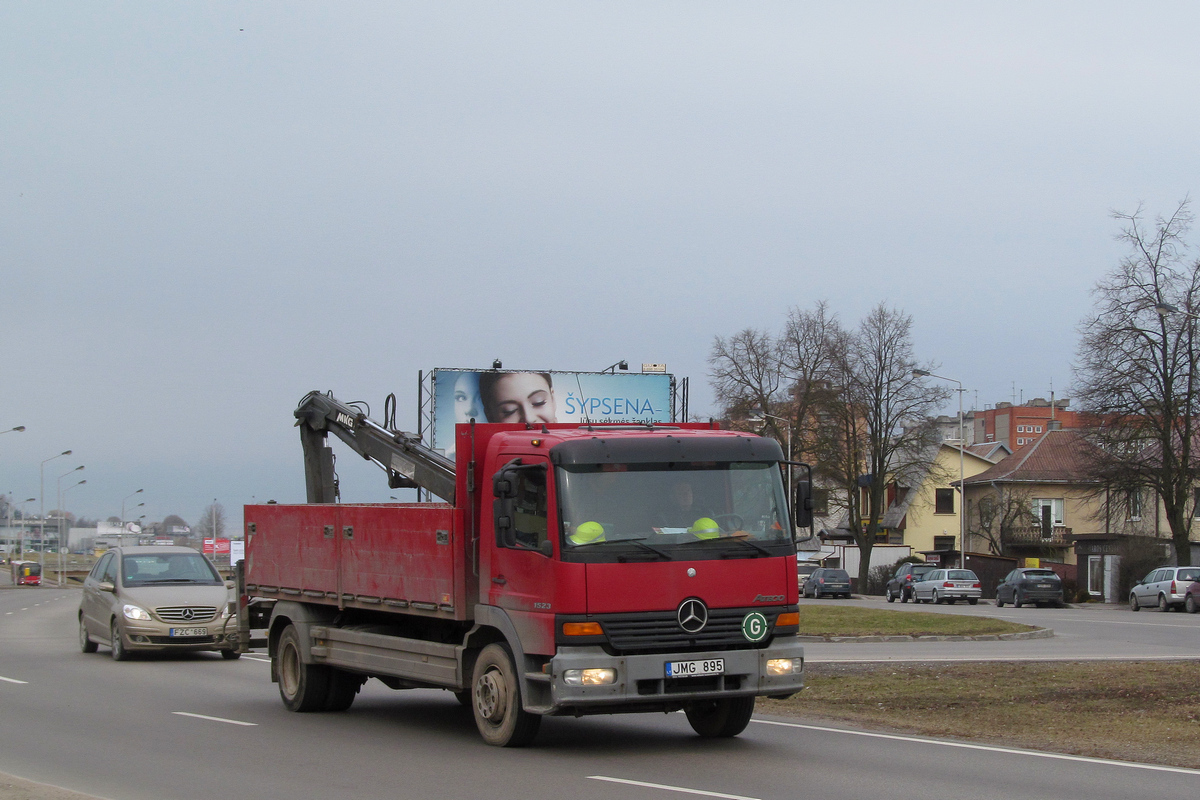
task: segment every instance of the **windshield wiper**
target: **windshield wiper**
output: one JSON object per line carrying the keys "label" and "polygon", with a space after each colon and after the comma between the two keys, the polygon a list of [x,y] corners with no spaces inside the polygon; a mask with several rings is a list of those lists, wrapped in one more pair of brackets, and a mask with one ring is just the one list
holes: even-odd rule
{"label": "windshield wiper", "polygon": [[[622,538],[602,541],[592,542],[577,546],[582,546],[586,547],[610,544],[630,543],[648,552],[652,552],[665,560],[673,560],[673,557],[667,552],[651,545],[645,544],[643,538]],[[624,560],[624,557],[619,557],[619,560]]]}

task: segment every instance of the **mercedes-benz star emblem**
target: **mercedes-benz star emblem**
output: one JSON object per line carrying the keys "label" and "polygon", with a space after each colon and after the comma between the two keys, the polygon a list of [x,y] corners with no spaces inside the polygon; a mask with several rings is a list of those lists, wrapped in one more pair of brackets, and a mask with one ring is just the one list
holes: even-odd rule
{"label": "mercedes-benz star emblem", "polygon": [[181,613],[181,617],[186,620],[190,620],[194,618],[194,613],[193,609],[189,608],[185,608]]}
{"label": "mercedes-benz star emblem", "polygon": [[685,632],[693,634],[700,632],[707,625],[708,615],[708,610],[703,601],[696,598],[689,598],[682,602],[677,612],[677,619],[680,626]]}

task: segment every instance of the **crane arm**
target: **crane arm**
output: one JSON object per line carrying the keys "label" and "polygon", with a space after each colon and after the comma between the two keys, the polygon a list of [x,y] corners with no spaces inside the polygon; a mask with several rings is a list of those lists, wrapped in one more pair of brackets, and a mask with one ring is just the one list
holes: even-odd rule
{"label": "crane arm", "polygon": [[450,503],[454,503],[456,480],[455,463],[444,455],[424,445],[418,434],[391,430],[375,422],[359,409],[341,402],[328,393],[312,391],[303,398],[294,412],[300,432],[304,456],[308,503],[332,503],[337,501],[337,488],[334,473],[332,452],[327,443],[327,434],[332,432],[363,458],[373,461],[386,471],[390,488],[417,488],[424,489]]}

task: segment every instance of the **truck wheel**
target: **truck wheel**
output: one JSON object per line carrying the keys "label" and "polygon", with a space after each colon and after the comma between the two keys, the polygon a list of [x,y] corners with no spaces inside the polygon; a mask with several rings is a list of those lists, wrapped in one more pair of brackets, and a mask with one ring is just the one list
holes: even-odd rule
{"label": "truck wheel", "polygon": [[305,664],[302,658],[299,635],[293,625],[288,625],[280,637],[276,651],[275,671],[278,678],[279,693],[286,709],[296,712],[310,712],[324,709],[329,692],[329,669],[323,665]]}
{"label": "truck wheel", "polygon": [[349,709],[365,680],[362,675],[335,668],[329,668],[329,685],[324,710],[337,712]]}
{"label": "truck wheel", "polygon": [[688,720],[696,733],[703,738],[726,738],[736,736],[746,728],[754,711],[756,697],[751,696],[725,699],[695,701],[687,705],[685,712]]}
{"label": "truck wheel", "polygon": [[475,663],[472,682],[472,708],[477,727],[485,742],[493,746],[520,747],[530,743],[540,727],[541,717],[523,711],[518,675],[508,648],[504,644],[493,643],[483,648]]}
{"label": "truck wheel", "polygon": [[80,648],[83,653],[95,653],[98,648],[97,644],[90,639],[81,613],[79,623],[79,628]]}
{"label": "truck wheel", "polygon": [[118,622],[114,619],[111,623],[110,628],[111,656],[114,661],[125,661],[130,657],[125,647],[121,630]]}

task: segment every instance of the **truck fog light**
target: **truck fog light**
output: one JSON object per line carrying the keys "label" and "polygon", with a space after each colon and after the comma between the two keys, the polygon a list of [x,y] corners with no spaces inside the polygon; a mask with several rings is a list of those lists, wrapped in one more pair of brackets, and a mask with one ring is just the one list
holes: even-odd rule
{"label": "truck fog light", "polygon": [[606,685],[615,683],[617,670],[609,668],[592,668],[590,669],[571,669],[563,671],[563,681],[566,685],[577,686]]}
{"label": "truck fog light", "polygon": [[773,675],[777,676],[794,674],[802,668],[802,661],[798,659],[781,658],[779,659],[768,659],[766,663],[766,671],[768,675]]}

